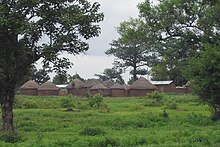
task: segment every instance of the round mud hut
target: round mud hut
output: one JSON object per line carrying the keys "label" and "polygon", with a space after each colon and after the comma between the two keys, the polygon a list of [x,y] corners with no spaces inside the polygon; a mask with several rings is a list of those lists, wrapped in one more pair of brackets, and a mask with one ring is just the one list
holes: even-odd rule
{"label": "round mud hut", "polygon": [[126,95],[125,87],[121,85],[118,83],[114,84],[114,85],[110,87],[110,95],[113,97],[125,97]]}
{"label": "round mud hut", "polygon": [[146,96],[147,94],[152,92],[156,90],[156,86],[155,86],[146,79],[147,78],[141,77],[132,84],[129,89],[129,96]]}
{"label": "round mud hut", "polygon": [[40,85],[34,81],[32,80],[30,80],[25,83],[20,87],[20,91],[22,95],[26,95],[37,96],[38,94],[38,89]]}
{"label": "round mud hut", "polygon": [[41,85],[40,86],[38,89],[38,95],[41,96],[58,96],[59,94],[59,88],[53,83],[48,81],[46,82]]}
{"label": "round mud hut", "polygon": [[103,82],[103,85],[107,87],[108,88],[109,88],[114,85],[114,81],[113,83],[111,80],[107,80]]}
{"label": "round mud hut", "polygon": [[90,88],[94,86],[95,85],[102,84],[102,82],[100,80],[96,79],[89,79],[87,80],[86,80],[84,84],[82,86],[81,90],[81,94],[82,96],[86,96],[91,95],[91,93]]}
{"label": "round mud hut", "polygon": [[94,86],[90,88],[90,93],[92,96],[98,94],[98,93],[103,96],[110,96],[110,92],[108,88],[102,84],[98,84],[94,85]]}
{"label": "round mud hut", "polygon": [[73,80],[68,84],[67,89],[68,93],[73,95],[76,96],[81,96],[84,94],[82,93],[81,93],[83,85],[84,85],[84,81],[83,83],[82,81],[78,79],[75,79]]}

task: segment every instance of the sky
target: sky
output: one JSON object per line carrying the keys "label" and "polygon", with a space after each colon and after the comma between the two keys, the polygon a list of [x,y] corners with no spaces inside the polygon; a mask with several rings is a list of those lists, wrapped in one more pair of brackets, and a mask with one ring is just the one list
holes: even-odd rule
{"label": "sky", "polygon": [[[87,0],[93,3],[95,1],[99,3],[100,3],[100,12],[104,12],[104,21],[100,23],[101,29],[101,33],[99,37],[93,38],[88,41],[89,43],[90,48],[86,53],[75,56],[71,55],[64,55],[69,58],[72,63],[74,64],[72,68],[68,70],[69,75],[73,75],[77,73],[82,77],[86,79],[91,78],[96,78],[93,74],[98,74],[103,72],[105,68],[111,68],[113,67],[112,63],[113,63],[115,57],[113,56],[108,57],[110,56],[105,55],[105,51],[110,48],[109,42],[110,44],[113,40],[118,38],[119,37],[115,28],[119,26],[120,22],[128,20],[131,17],[135,18],[138,17],[138,10],[137,6],[139,2],[140,3],[144,1],[145,0]],[[126,73],[122,75],[125,81],[129,81],[128,80],[130,76],[127,71]],[[51,74],[52,77],[55,74]]]}

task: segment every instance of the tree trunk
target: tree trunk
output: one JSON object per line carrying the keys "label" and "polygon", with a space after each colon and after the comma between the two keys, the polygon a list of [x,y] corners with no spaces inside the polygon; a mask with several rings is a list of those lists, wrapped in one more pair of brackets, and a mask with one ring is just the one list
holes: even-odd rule
{"label": "tree trunk", "polygon": [[12,94],[4,96],[3,102],[2,105],[2,124],[3,132],[8,133],[14,133],[13,117],[13,112],[12,110],[13,106],[14,94]]}

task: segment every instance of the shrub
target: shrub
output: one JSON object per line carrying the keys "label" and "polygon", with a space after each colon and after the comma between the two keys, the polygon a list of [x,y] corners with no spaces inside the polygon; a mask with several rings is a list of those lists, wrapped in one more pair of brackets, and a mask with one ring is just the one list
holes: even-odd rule
{"label": "shrub", "polygon": [[165,108],[170,109],[177,109],[177,103],[173,101],[174,102],[169,102],[165,103]]}
{"label": "shrub", "polygon": [[[90,107],[97,108],[102,108],[104,104],[103,100],[104,100],[103,96],[99,95],[101,94],[97,94],[93,96],[91,96],[88,98],[89,104]],[[107,106],[106,104],[105,107]]]}
{"label": "shrub", "polygon": [[22,105],[24,107],[22,108],[29,109],[34,109],[39,108],[39,104],[35,101],[32,99],[28,99],[24,101]]}
{"label": "shrub", "polygon": [[85,129],[84,127],[84,129],[80,131],[80,135],[94,136],[99,135],[105,135],[106,133],[103,129],[99,128],[86,127]]}
{"label": "shrub", "polygon": [[213,120],[212,122],[211,118],[208,117],[200,114],[198,114],[193,113],[188,115],[187,116],[185,120],[189,123],[195,125],[209,125],[213,123]]}
{"label": "shrub", "polygon": [[64,108],[70,108],[75,107],[73,100],[73,98],[68,97],[66,98],[62,98],[61,101],[61,107]]}
{"label": "shrub", "polygon": [[161,116],[165,118],[168,118],[169,116],[165,108],[162,113],[159,114],[159,116]]}
{"label": "shrub", "polygon": [[161,93],[157,91],[155,91],[147,95],[147,99],[148,98],[155,100],[156,100],[156,102],[160,103],[160,101],[161,103],[164,97],[164,94]]}

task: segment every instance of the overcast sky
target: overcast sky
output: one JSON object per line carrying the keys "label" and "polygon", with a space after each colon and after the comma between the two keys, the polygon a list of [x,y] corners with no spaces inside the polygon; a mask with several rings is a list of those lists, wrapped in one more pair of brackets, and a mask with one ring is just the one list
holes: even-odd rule
{"label": "overcast sky", "polygon": [[[76,73],[77,73],[82,77],[87,79],[88,78],[94,78],[94,74],[103,72],[105,68],[111,68],[112,66],[113,61],[114,57],[109,57],[105,55],[105,51],[110,48],[109,42],[110,43],[111,43],[113,39],[117,39],[118,37],[117,30],[116,32],[116,27],[119,26],[120,22],[127,20],[131,17],[136,18],[134,17],[138,17],[138,11],[137,7],[138,3],[140,3],[144,1],[145,0],[88,0],[92,3],[96,1],[100,3],[101,7],[100,12],[104,12],[104,21],[100,23],[101,28],[101,32],[100,36],[89,40],[90,49],[85,53],[87,54],[82,54],[77,56],[73,56],[69,55],[68,56],[73,63],[74,65],[69,71],[68,69],[68,73],[72,75]],[[124,78],[126,82],[130,76],[128,73],[124,74],[123,75],[123,79]]]}

